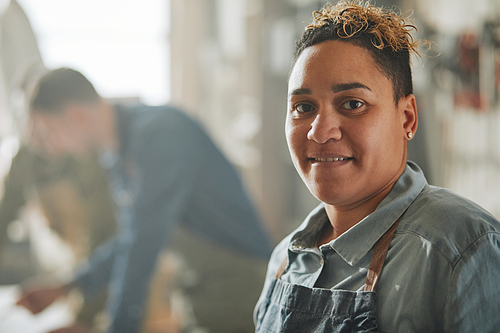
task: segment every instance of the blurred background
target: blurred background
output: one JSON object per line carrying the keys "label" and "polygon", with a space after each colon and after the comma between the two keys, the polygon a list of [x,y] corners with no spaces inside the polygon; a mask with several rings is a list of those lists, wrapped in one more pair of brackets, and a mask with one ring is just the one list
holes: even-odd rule
{"label": "blurred background", "polygon": [[[239,169],[273,239],[277,242],[297,226],[318,202],[310,194],[296,173],[289,157],[284,134],[288,71],[295,42],[311,19],[311,13],[324,5],[324,1],[308,0],[0,0],[0,176],[4,177],[14,169],[13,159],[23,146],[23,135],[26,124],[26,93],[33,81],[45,68],[72,67],[86,75],[103,97],[124,102],[141,102],[154,105],[169,103],[180,107],[202,123],[223,151]],[[398,6],[404,17],[411,16],[418,29],[415,38],[424,38],[433,42],[431,50],[422,49],[422,58],[414,58],[414,81],[419,113],[419,131],[410,145],[409,157],[421,166],[431,184],[447,187],[475,201],[500,218],[500,0],[409,0],[377,0],[376,6]],[[6,287],[0,290],[0,332],[43,332],[54,323],[68,321],[77,306],[54,308],[53,313],[34,319],[25,314],[14,314],[11,303],[16,284],[29,277],[41,274],[71,275],[77,261],[84,258],[100,242],[91,235],[113,234],[112,222],[104,231],[85,225],[81,205],[71,182],[64,182],[31,196],[25,193],[36,191],[25,185],[18,185],[22,203],[2,203],[16,212],[0,214],[0,222],[7,225],[4,245],[0,257],[0,283]],[[159,269],[158,289],[168,289],[168,301],[151,299],[161,318],[171,318],[165,332],[251,332],[251,311],[263,283],[265,263],[248,263],[259,274],[255,286],[243,302],[249,304],[240,315],[245,329],[238,330],[204,322],[194,309],[197,295],[186,295],[186,284],[195,286],[204,262],[189,262],[173,248],[166,252]],[[235,275],[234,287],[241,288],[243,277]],[[180,233],[177,247],[182,248],[182,239],[191,237]],[[21,160],[14,165],[21,171],[23,164]],[[57,198],[65,198],[62,204],[56,204]],[[21,176],[18,184],[30,177]],[[8,184],[1,183],[2,192]]]}

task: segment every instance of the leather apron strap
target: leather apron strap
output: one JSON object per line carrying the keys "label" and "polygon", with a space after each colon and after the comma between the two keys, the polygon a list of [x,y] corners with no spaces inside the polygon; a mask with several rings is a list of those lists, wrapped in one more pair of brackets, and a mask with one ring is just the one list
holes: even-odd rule
{"label": "leather apron strap", "polygon": [[374,251],[371,260],[368,270],[365,284],[364,291],[375,291],[376,286],[386,258],[389,246],[393,238],[393,236],[401,219],[401,216],[391,227],[377,242],[374,247]]}
{"label": "leather apron strap", "polygon": [[[364,291],[375,291],[376,286],[383,267],[390,243],[402,217],[400,217],[391,227],[377,242],[374,247],[374,252],[372,256],[370,264],[368,269],[367,276],[364,288]],[[276,279],[280,279],[286,269],[288,265],[288,255],[283,261],[277,271],[275,275]]]}
{"label": "leather apron strap", "polygon": [[275,275],[275,278],[279,280],[285,271],[288,265],[289,260],[287,255],[282,262],[277,271]]}

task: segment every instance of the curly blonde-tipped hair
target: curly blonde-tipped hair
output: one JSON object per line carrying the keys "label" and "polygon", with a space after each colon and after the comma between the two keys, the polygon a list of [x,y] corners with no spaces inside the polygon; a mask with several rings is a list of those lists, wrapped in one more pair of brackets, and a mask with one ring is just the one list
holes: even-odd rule
{"label": "curly blonde-tipped hair", "polygon": [[355,0],[342,0],[335,4],[327,4],[319,11],[313,12],[313,21],[306,28],[301,38],[298,40],[292,64],[292,69],[300,55],[305,48],[330,40],[337,40],[352,43],[369,51],[380,71],[392,81],[394,92],[394,98],[396,102],[401,98],[413,92],[411,68],[411,53],[420,56],[417,48],[423,41],[415,41],[410,33],[416,29],[412,22],[395,13],[393,10],[371,6],[369,1]]}
{"label": "curly blonde-tipped hair", "polygon": [[338,26],[337,34],[342,38],[350,38],[361,32],[373,35],[371,42],[375,48],[382,49],[387,46],[392,48],[395,52],[405,48],[419,56],[417,48],[420,41],[414,41],[410,31],[417,30],[413,24],[391,10],[381,8],[371,5],[369,1],[343,1],[333,5],[326,4],[320,11],[313,12],[313,22],[306,27],[306,30],[313,30],[332,23]]}

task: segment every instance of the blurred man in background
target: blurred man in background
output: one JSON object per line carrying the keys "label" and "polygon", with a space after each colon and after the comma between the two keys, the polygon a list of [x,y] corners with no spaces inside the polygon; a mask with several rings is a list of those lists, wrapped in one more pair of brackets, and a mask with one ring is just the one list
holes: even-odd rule
{"label": "blurred man in background", "polygon": [[[144,319],[146,295],[158,255],[168,242],[175,227],[180,223],[198,234],[243,254],[266,259],[270,254],[272,247],[255,209],[245,191],[237,172],[198,124],[183,113],[171,107],[149,107],[142,105],[131,107],[110,104],[99,96],[90,82],[79,72],[64,67],[50,72],[42,77],[35,88],[29,107],[33,130],[33,144],[53,155],[68,153],[80,155],[92,152],[99,154],[101,163],[109,173],[111,180],[111,191],[117,207],[118,235],[98,249],[89,262],[69,283],[53,286],[33,286],[26,288],[18,303],[34,313],[40,313],[55,300],[76,287],[88,298],[108,288],[107,314],[109,319],[109,332],[117,333],[138,332]],[[63,332],[87,332],[85,327],[74,325]],[[215,264],[219,258],[213,258]]]}

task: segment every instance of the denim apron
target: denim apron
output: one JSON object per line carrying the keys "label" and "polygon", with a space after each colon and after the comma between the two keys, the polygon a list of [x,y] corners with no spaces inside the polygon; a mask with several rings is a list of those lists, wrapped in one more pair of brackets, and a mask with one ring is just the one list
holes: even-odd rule
{"label": "denim apron", "polygon": [[289,264],[287,257],[278,270],[266,297],[268,301],[262,304],[259,313],[258,324],[256,333],[276,332],[297,333],[317,333],[372,332],[378,332],[377,321],[376,295],[375,288],[383,266],[389,246],[400,219],[398,219],[391,227],[376,243],[368,271],[364,291],[353,291],[317,288],[311,288],[286,282],[280,279]]}

